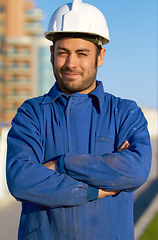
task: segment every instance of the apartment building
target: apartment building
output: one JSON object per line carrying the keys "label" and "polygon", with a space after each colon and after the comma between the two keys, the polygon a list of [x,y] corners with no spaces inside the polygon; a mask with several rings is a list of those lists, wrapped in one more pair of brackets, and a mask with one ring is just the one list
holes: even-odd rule
{"label": "apartment building", "polygon": [[[35,7],[33,1],[25,0],[0,0],[0,122],[10,122],[15,114],[17,109],[25,99],[42,94],[44,89],[46,91],[52,84],[52,71],[51,66],[49,63],[49,43],[42,35],[43,29],[42,24],[43,14],[42,10]],[[44,86],[41,85],[41,75],[44,79]],[[38,72],[40,69],[40,75]]]}

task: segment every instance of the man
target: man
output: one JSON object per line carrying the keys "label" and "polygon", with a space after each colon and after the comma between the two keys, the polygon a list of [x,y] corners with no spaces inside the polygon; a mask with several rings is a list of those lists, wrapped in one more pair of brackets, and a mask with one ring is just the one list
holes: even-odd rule
{"label": "man", "polygon": [[13,196],[22,202],[22,209],[18,239],[50,240],[130,240],[134,240],[133,219],[133,192],[145,182],[149,173],[151,161],[151,151],[150,140],[147,128],[147,123],[140,109],[133,101],[120,99],[104,92],[102,83],[96,80],[97,68],[101,66],[106,52],[102,45],[109,42],[108,30],[105,20],[99,10],[90,5],[77,1],[61,7],[52,15],[46,37],[54,42],[51,48],[51,60],[56,81],[49,93],[43,96],[28,100],[22,104],[12,122],[12,127],[8,135],[7,172],[8,187]]}

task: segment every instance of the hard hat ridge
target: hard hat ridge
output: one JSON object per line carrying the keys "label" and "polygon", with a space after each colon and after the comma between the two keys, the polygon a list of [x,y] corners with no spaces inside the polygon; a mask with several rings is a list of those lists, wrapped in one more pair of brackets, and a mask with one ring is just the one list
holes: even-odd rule
{"label": "hard hat ridge", "polygon": [[97,36],[99,40],[97,44],[101,46],[108,43],[110,41],[109,37],[109,33],[106,21],[104,16],[100,10],[90,4],[84,3],[80,0],[73,0],[73,2],[71,3],[66,4],[58,8],[53,14],[50,20],[47,33],[46,31],[45,33],[45,37],[50,40],[54,42],[55,37],[58,33],[58,37],[59,39],[61,33],[63,39],[63,34],[67,34],[70,33],[75,35],[76,33],[80,33],[92,36],[92,35]]}
{"label": "hard hat ridge", "polygon": [[72,5],[71,11],[72,10],[76,10],[78,6],[78,4],[82,3],[82,0],[73,0]]}

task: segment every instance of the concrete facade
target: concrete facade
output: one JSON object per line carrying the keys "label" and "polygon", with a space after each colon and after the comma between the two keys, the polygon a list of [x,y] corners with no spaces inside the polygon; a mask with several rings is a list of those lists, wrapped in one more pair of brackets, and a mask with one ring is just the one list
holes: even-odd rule
{"label": "concrete facade", "polygon": [[[35,74],[38,77],[36,73],[38,71],[37,64],[43,59],[38,57],[38,53],[40,46],[46,49],[47,56],[48,72],[52,72],[51,66],[49,62],[49,55],[48,51],[50,43],[43,37],[43,27],[42,25],[43,13],[41,9],[35,7],[33,2],[28,0],[0,0],[0,122],[7,122],[9,123],[14,116],[18,107],[20,106],[25,99],[33,97],[39,95],[38,88],[39,80],[35,78]],[[44,79],[45,84],[50,86],[49,82],[50,83],[53,78],[51,75],[51,79],[49,78]],[[41,71],[45,72],[44,66]]]}

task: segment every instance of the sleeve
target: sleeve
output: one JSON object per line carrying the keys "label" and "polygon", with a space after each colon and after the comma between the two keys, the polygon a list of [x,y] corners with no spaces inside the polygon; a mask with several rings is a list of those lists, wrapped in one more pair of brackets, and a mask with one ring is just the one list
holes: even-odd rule
{"label": "sleeve", "polygon": [[119,116],[120,119],[117,118],[118,129],[117,131],[118,133],[116,139],[118,148],[122,145],[125,140],[127,140],[130,142],[130,146],[128,150],[118,151],[102,155],[82,154],[66,154],[63,158],[58,161],[58,168],[60,173],[61,160],[63,161],[64,169],[67,174],[73,178],[88,184],[94,187],[103,189],[109,191],[120,190],[129,191],[133,191],[140,187],[146,180],[148,176],[150,171],[151,161],[151,147],[149,134],[147,128],[147,122],[140,108],[133,102],[132,103],[126,114]]}
{"label": "sleeve", "polygon": [[95,196],[89,191],[89,187],[86,183],[76,180],[65,174],[61,174],[56,171],[49,169],[42,165],[42,160],[44,157],[44,149],[42,145],[41,135],[40,130],[40,122],[39,120],[40,112],[38,104],[34,105],[27,100],[19,109],[15,117],[12,122],[12,127],[9,132],[8,137],[8,145],[7,154],[6,171],[8,187],[11,193],[17,200],[24,201],[28,201],[53,208],[54,207],[73,206],[82,204],[90,200],[97,198],[97,193],[94,188]]}

